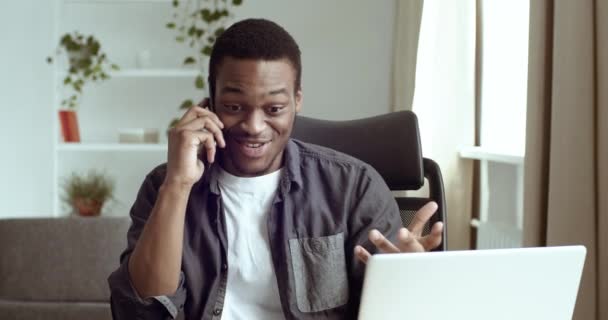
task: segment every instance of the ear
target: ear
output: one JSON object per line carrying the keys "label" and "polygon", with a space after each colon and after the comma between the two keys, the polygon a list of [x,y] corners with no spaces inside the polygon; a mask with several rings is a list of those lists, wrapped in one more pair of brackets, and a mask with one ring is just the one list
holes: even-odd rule
{"label": "ear", "polygon": [[300,89],[296,91],[295,98],[295,109],[296,113],[299,113],[301,111],[303,100],[303,93],[301,89]]}

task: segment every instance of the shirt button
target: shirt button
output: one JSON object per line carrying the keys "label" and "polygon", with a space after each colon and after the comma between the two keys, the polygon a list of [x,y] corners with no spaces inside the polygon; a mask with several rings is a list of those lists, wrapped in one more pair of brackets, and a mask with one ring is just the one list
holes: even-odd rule
{"label": "shirt button", "polygon": [[215,316],[219,316],[221,314],[222,310],[220,308],[216,308],[213,312],[213,313]]}

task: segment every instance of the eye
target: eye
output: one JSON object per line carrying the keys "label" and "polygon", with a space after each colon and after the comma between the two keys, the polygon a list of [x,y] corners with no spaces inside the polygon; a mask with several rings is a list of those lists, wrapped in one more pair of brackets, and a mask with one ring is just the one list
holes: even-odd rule
{"label": "eye", "polygon": [[232,113],[238,112],[242,110],[242,107],[238,105],[224,105],[224,109],[225,109],[230,112],[234,112]]}
{"label": "eye", "polygon": [[275,106],[271,106],[267,109],[269,113],[273,113],[274,114],[278,113],[284,109],[284,106],[277,105]]}

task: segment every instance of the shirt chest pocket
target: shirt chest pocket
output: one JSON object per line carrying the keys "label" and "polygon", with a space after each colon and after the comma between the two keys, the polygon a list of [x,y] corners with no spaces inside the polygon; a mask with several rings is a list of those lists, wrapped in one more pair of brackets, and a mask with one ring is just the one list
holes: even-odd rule
{"label": "shirt chest pocket", "polygon": [[317,312],[342,306],[348,302],[348,281],[344,248],[344,233],[329,236],[316,238],[290,239],[289,243],[294,277],[298,310],[302,312]]}

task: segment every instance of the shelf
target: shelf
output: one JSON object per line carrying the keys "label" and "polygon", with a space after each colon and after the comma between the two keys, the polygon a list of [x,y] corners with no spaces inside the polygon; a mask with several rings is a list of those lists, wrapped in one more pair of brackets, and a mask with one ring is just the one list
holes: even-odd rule
{"label": "shelf", "polygon": [[[109,74],[111,78],[193,78],[200,74],[200,72],[196,70],[192,69],[123,69],[116,71],[110,71]],[[67,75],[65,72],[61,72],[59,75],[62,79]]]}
{"label": "shelf", "polygon": [[114,143],[59,143],[57,149],[59,151],[89,152],[117,151],[126,152],[139,152],[143,151],[150,152],[158,152],[167,150],[167,144],[154,144],[150,143],[146,144]]}
{"label": "shelf", "polygon": [[200,74],[200,72],[196,70],[190,69],[123,69],[125,70],[114,71],[110,72],[110,76],[118,78],[123,77],[127,78],[130,77],[156,77],[160,78],[165,77],[182,77],[193,78]]}
{"label": "shelf", "polygon": [[462,158],[478,160],[485,160],[495,162],[519,165],[523,164],[524,155],[522,154],[512,153],[503,151],[493,150],[487,148],[481,147],[467,147],[460,150],[460,157]]}
{"label": "shelf", "polygon": [[114,4],[129,3],[170,3],[173,1],[171,0],[65,0],[65,3],[76,4],[82,4],[103,3],[110,3]]}

